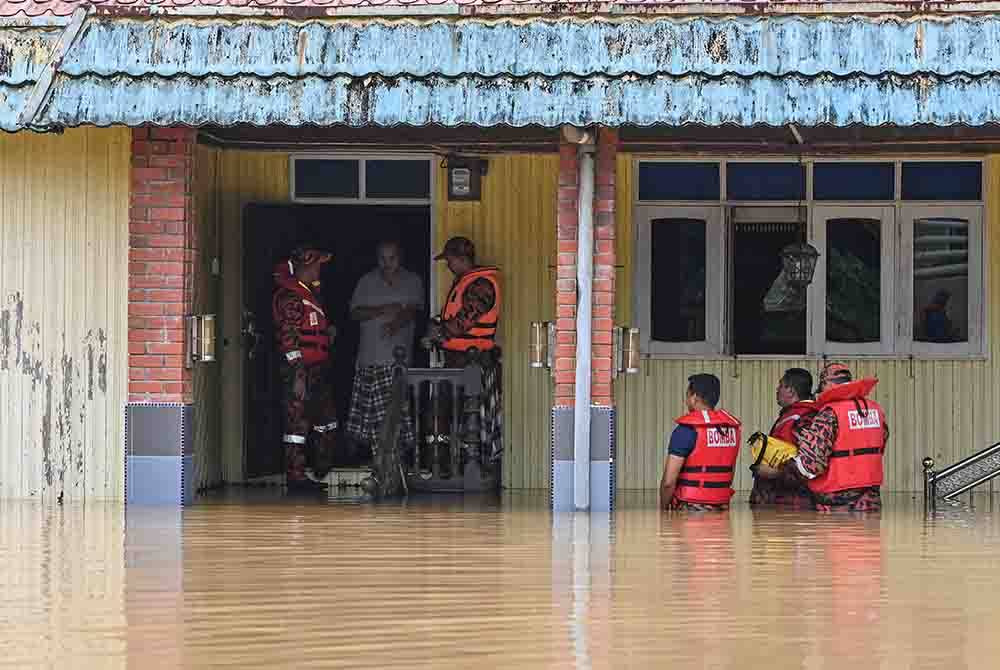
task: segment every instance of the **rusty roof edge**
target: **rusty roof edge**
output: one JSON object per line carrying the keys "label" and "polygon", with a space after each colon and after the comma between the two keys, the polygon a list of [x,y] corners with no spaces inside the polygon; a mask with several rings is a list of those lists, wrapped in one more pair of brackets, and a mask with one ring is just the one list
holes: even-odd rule
{"label": "rusty roof edge", "polygon": [[380,17],[405,18],[417,16],[460,17],[536,17],[555,18],[588,16],[596,17],[645,16],[773,16],[794,15],[821,16],[894,15],[903,17],[993,14],[1000,12],[1000,0],[942,0],[929,2],[925,0],[897,0],[878,2],[847,1],[824,2],[762,0],[742,3],[723,3],[711,1],[668,2],[623,3],[619,2],[526,3],[514,5],[473,5],[454,2],[431,5],[369,6],[268,6],[264,7],[196,6],[165,7],[161,6],[118,6],[94,5],[94,13],[99,16],[144,17],[177,17],[208,18],[212,17],[317,19],[342,17]]}

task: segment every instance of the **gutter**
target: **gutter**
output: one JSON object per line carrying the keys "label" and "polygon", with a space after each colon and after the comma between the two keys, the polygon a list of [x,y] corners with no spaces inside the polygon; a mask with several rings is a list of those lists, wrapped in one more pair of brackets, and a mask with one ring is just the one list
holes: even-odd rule
{"label": "gutter", "polygon": [[590,509],[591,420],[592,289],[593,285],[593,203],[595,187],[594,155],[595,147],[592,137],[586,136],[585,142],[578,145],[578,233],[577,268],[576,363],[574,420],[574,502],[577,511],[586,511]]}

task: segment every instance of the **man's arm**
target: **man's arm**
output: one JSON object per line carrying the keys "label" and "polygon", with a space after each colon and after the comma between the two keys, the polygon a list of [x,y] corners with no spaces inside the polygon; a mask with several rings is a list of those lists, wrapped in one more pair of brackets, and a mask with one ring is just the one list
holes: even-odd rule
{"label": "man's arm", "polygon": [[669,442],[660,485],[660,503],[662,509],[669,509],[680,473],[686,459],[693,451],[697,441],[697,432],[689,426],[677,426],[671,434]]}
{"label": "man's arm", "polygon": [[797,431],[796,435],[798,443],[798,455],[790,462],[792,467],[801,476],[806,479],[812,479],[826,473],[838,430],[838,424],[835,412],[829,407],[817,413],[809,425]]}
{"label": "man's arm", "polygon": [[661,477],[660,490],[660,504],[662,509],[669,509],[671,503],[678,478],[686,459],[682,457],[669,453],[667,459],[665,460],[663,473]]}
{"label": "man's arm", "polygon": [[303,321],[304,309],[301,299],[294,295],[286,292],[279,295],[276,302],[278,319],[276,325],[280,351],[288,364],[295,365],[302,362],[302,355],[300,345],[300,334],[299,324]]}

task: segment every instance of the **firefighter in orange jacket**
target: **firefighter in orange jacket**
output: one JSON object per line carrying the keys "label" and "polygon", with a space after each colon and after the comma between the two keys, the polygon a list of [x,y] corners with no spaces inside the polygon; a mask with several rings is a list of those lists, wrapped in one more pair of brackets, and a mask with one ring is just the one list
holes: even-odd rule
{"label": "firefighter in orange jacket", "polygon": [[329,470],[334,432],[337,426],[330,390],[324,379],[329,360],[332,329],[317,294],[322,266],[332,258],[330,254],[309,246],[303,246],[296,249],[287,261],[278,265],[275,271],[276,286],[273,297],[273,313],[283,390],[284,430],[282,441],[285,454],[288,492],[321,492],[327,488],[326,484],[309,478],[306,473],[307,457],[312,461],[314,474],[322,476]]}
{"label": "firefighter in orange jacket", "polygon": [[475,247],[472,241],[464,237],[453,237],[447,241],[442,251],[433,259],[445,261],[454,278],[440,316],[433,321],[423,342],[424,346],[434,346],[443,351],[445,366],[451,368],[463,368],[475,362],[482,370],[482,393],[485,445],[493,461],[498,458],[502,449],[501,392],[500,350],[496,341],[501,309],[501,294],[498,268],[477,265]]}
{"label": "firefighter in orange jacket", "polygon": [[716,409],[720,396],[721,385],[718,378],[710,374],[697,374],[690,377],[686,398],[688,413],[676,420],[677,425],[670,438],[660,486],[660,502],[663,509],[727,510],[733,492],[732,485],[735,465],[739,452],[741,425],[739,420],[724,410]]}
{"label": "firefighter in orange jacket", "polygon": [[884,412],[880,405],[868,397],[878,380],[871,378],[853,380],[850,369],[839,363],[831,363],[824,368],[820,378],[819,394],[816,400],[818,411],[809,426],[798,432],[799,454],[784,467],[804,478],[817,510],[845,509],[852,511],[872,511],[881,509],[880,487],[883,480],[883,456],[888,437],[888,428]]}

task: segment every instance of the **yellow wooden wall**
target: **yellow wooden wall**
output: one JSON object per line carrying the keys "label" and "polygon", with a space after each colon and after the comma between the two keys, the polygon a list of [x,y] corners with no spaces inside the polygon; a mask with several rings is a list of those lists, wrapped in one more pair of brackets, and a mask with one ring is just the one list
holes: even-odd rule
{"label": "yellow wooden wall", "polygon": [[127,389],[127,272],[130,132],[126,129],[73,129],[61,134],[0,134],[0,497],[53,499],[62,494],[66,500],[121,499],[124,493],[123,407]]}
{"label": "yellow wooden wall", "polygon": [[[989,352],[987,361],[928,361],[844,360],[860,375],[875,375],[881,380],[873,396],[885,406],[892,435],[886,457],[886,490],[911,491],[922,489],[922,458],[929,454],[943,467],[1000,439],[1000,392],[996,389],[1000,348],[1000,311],[997,307],[1000,283],[997,261],[1000,256],[1000,157],[992,157],[988,164],[987,210],[989,325]],[[705,371],[718,375],[722,382],[722,404],[741,418],[747,430],[768,429],[775,415],[774,387],[785,368],[798,366],[817,371],[821,360],[712,361],[643,360],[641,373],[619,379],[615,391],[619,412],[618,483],[620,488],[654,488],[661,472],[666,433],[671,429],[671,419],[683,411],[683,392],[688,374]],[[620,154],[618,161],[618,217],[619,263],[629,266],[633,231],[631,223],[632,157]],[[618,272],[619,291],[618,322],[627,322],[631,311],[631,268]],[[738,470],[737,488],[748,489],[751,483],[744,458]]]}
{"label": "yellow wooden wall", "polygon": [[[242,211],[250,202],[287,202],[289,198],[288,156],[284,153],[223,150],[216,153],[217,165],[215,174],[216,204],[220,226],[222,275],[218,330],[221,371],[221,436],[223,479],[228,482],[243,481],[244,392],[241,339],[243,270],[242,265]],[[223,347],[222,339],[228,339],[229,347]]]}
{"label": "yellow wooden wall", "polygon": [[[544,488],[548,486],[549,430],[551,386],[549,374],[527,368],[528,323],[552,318],[554,271],[549,269],[555,258],[555,224],[557,157],[521,155],[492,158],[484,186],[483,200],[478,203],[447,203],[443,169],[438,176],[433,236],[436,244],[457,233],[475,239],[482,262],[498,264],[503,272],[504,312],[500,336],[505,351],[505,429],[507,437],[506,482],[513,488]],[[241,216],[245,204],[256,201],[288,202],[288,157],[285,153],[226,150],[219,152],[216,178],[218,211],[222,224],[223,298],[221,306],[221,335],[233,343],[223,351],[222,406],[223,471],[226,481],[238,481],[242,475],[242,420],[243,386],[239,329],[242,281],[241,254],[242,245]],[[443,266],[438,273],[439,294],[444,292],[451,283]]]}
{"label": "yellow wooden wall", "polygon": [[[556,249],[556,215],[559,157],[552,155],[514,155],[490,158],[489,175],[484,180],[481,202],[447,203],[445,173],[439,174],[437,195],[440,206],[436,217],[435,238],[439,245],[451,235],[463,235],[475,241],[479,263],[498,265],[502,273],[503,307],[500,334],[503,357],[505,460],[504,484],[510,488],[547,488],[549,484],[552,381],[549,372],[528,368],[529,323],[554,319],[554,289]],[[442,264],[438,269],[439,305],[450,284],[450,274]]]}
{"label": "yellow wooden wall", "polygon": [[[221,279],[211,273],[212,258],[221,255],[221,245],[218,210],[218,181],[221,150],[198,145],[195,158],[194,207],[198,255],[195,262],[192,312],[198,314],[219,314]],[[217,485],[222,482],[221,407],[221,365],[217,362],[208,364],[196,364],[193,369],[194,399],[193,418],[194,476],[195,488],[200,488]],[[217,342],[217,355],[222,351],[220,338]]]}

